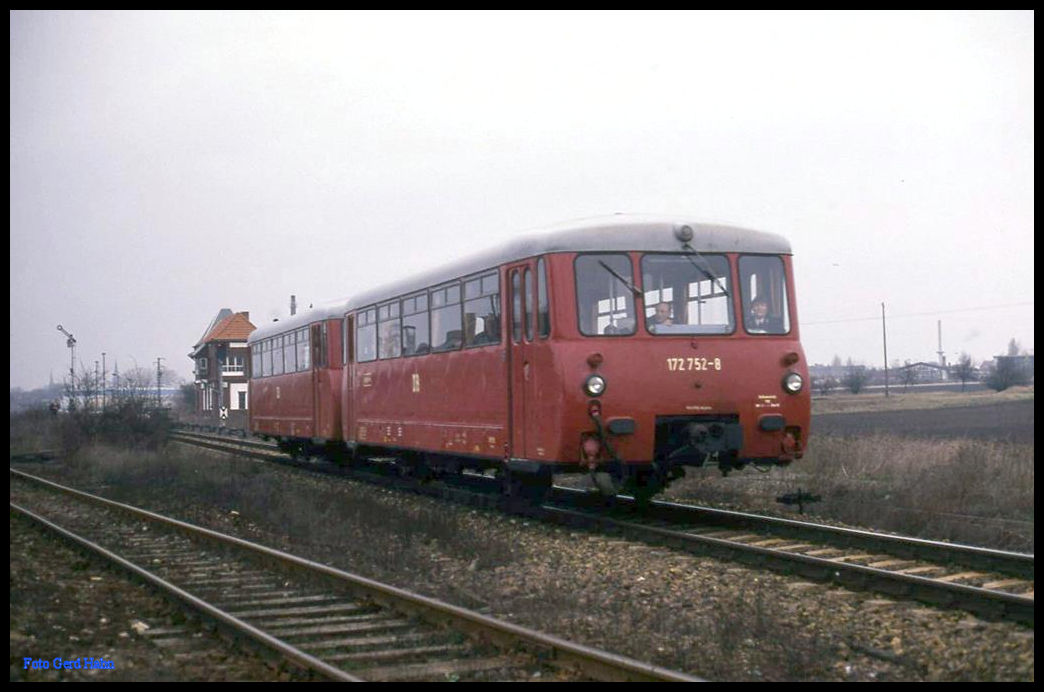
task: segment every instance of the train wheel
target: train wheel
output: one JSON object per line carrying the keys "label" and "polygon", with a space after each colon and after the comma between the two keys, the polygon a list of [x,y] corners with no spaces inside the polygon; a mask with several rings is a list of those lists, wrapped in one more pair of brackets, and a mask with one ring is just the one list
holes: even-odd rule
{"label": "train wheel", "polygon": [[505,470],[502,475],[502,492],[511,500],[533,505],[538,505],[543,503],[552,486],[552,474],[543,472],[532,474]]}
{"label": "train wheel", "polygon": [[653,498],[667,487],[668,480],[658,466],[654,463],[650,468],[633,469],[623,483],[622,492],[633,497],[639,506],[647,506]]}
{"label": "train wheel", "polygon": [[600,494],[605,497],[613,497],[620,493],[622,489],[621,479],[613,474],[599,471],[590,474],[593,483]]}

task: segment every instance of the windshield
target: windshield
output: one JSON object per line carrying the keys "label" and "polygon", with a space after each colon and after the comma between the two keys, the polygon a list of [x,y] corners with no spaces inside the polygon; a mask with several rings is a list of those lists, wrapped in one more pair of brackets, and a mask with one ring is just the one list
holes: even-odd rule
{"label": "windshield", "polygon": [[790,325],[786,284],[783,262],[780,257],[751,255],[739,257],[739,271],[745,327],[748,332],[754,334],[781,334],[790,332]]}
{"label": "windshield", "polygon": [[673,334],[726,334],[735,330],[731,298],[731,278],[727,257],[720,255],[701,255],[695,258],[690,254],[648,254],[643,256],[641,266],[644,295],[646,329],[654,335]]}
{"label": "windshield", "polygon": [[630,257],[623,254],[594,254],[578,256],[575,263],[579,328],[583,335],[629,335],[635,333],[637,323],[634,298],[637,291],[633,284],[633,274]]}

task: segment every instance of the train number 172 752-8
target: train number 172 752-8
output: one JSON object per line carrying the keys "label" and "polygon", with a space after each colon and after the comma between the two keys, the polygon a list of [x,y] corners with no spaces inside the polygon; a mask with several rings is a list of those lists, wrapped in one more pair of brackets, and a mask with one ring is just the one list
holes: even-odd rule
{"label": "train number 172 752-8", "polygon": [[667,370],[673,372],[680,371],[707,371],[711,370],[722,371],[722,364],[720,358],[691,357],[681,357],[677,358],[666,358]]}

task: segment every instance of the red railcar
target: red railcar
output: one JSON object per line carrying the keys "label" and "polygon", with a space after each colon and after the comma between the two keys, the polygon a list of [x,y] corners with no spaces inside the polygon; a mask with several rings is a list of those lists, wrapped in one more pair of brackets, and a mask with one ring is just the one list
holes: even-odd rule
{"label": "red railcar", "polygon": [[257,328],[249,337],[251,360],[249,431],[255,435],[278,440],[281,447],[295,453],[304,453],[318,448],[333,452],[342,446],[340,411],[342,375],[344,363],[343,320],[347,302],[342,301]]}
{"label": "red railcar", "polygon": [[[347,338],[344,365],[328,363],[329,378],[340,375],[339,431],[309,427],[315,440],[342,441],[348,452],[392,453],[421,470],[496,469],[510,481],[509,487],[547,487],[552,473],[595,471],[599,480],[641,495],[654,493],[689,466],[715,463],[724,471],[750,464],[786,464],[802,455],[808,438],[810,414],[807,368],[799,337],[790,245],[778,235],[676,219],[617,216],[550,229],[425,275],[351,298],[342,314]],[[264,405],[277,378],[260,378],[267,395],[252,394],[252,404]],[[324,406],[336,404],[317,394],[315,421],[329,420]],[[262,409],[253,416],[259,432],[266,432]],[[339,324],[332,313],[322,323]],[[290,402],[276,399],[272,411]]]}

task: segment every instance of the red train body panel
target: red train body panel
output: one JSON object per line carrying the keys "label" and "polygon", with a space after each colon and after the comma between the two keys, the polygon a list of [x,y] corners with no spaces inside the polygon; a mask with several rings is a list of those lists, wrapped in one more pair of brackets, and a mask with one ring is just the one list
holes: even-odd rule
{"label": "red train body panel", "polygon": [[[256,435],[275,438],[290,444],[336,443],[342,441],[340,412],[343,364],[343,313],[346,305],[343,301],[328,308],[307,313],[259,328],[250,336],[251,362],[251,403],[249,419],[249,431]],[[279,366],[273,365],[280,356],[283,363]]]}
{"label": "red train body panel", "polygon": [[[748,463],[783,464],[801,456],[809,434],[810,402],[805,359],[800,343],[789,245],[777,235],[661,219],[617,218],[556,229],[444,269],[258,330],[251,336],[252,356],[261,359],[260,369],[252,369],[251,430],[258,434],[355,450],[393,450],[430,466],[491,468],[546,477],[552,472],[602,470],[618,481],[658,488],[682,467],[715,462],[725,470]],[[292,332],[296,349],[306,333],[313,353],[305,371],[298,356],[291,375],[267,365],[268,352],[289,353]]]}

